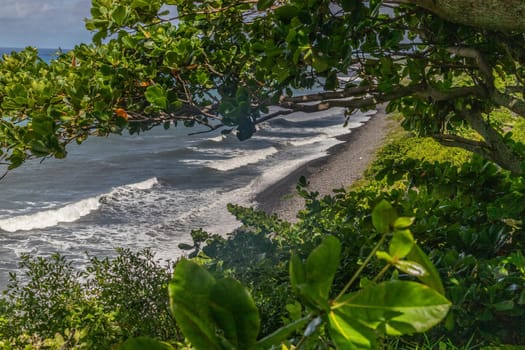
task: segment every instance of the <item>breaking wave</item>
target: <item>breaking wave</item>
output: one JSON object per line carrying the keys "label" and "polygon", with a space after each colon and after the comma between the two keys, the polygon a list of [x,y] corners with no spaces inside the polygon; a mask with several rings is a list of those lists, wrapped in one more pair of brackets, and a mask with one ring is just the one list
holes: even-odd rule
{"label": "breaking wave", "polygon": [[0,230],[9,232],[26,231],[36,229],[41,229],[55,226],[60,223],[67,223],[74,222],[100,208],[109,199],[115,199],[121,194],[132,191],[142,191],[147,190],[158,184],[158,178],[152,178],[141,182],[122,186],[114,188],[110,192],[96,196],[69,203],[62,206],[44,210],[29,214],[13,216],[12,217],[0,219]]}

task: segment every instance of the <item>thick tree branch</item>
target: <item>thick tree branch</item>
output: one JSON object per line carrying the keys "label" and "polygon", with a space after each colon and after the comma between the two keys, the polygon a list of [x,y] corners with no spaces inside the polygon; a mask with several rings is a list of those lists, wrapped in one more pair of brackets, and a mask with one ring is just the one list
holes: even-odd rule
{"label": "thick tree branch", "polygon": [[499,105],[507,108],[521,117],[525,117],[525,101],[510,95],[501,93],[495,90],[491,97],[492,101]]}
{"label": "thick tree branch", "polygon": [[478,141],[470,139],[465,138],[457,135],[441,134],[437,134],[432,137],[441,144],[448,147],[458,147],[480,155],[483,157],[493,160],[492,158],[492,154],[489,150],[489,145],[482,141]]}
{"label": "thick tree branch", "polygon": [[[435,101],[443,101],[468,96],[475,96],[484,97],[485,93],[483,89],[478,86],[458,87],[443,91],[421,84],[415,84],[413,85],[396,87],[392,92],[386,93],[378,92],[375,86],[357,87],[353,89],[336,92],[321,93],[294,97],[282,97],[279,106],[283,108],[309,113],[323,111],[334,107],[357,108],[366,107],[412,95],[425,99],[429,98]],[[318,102],[313,104],[306,104],[311,102]]]}
{"label": "thick tree branch", "polygon": [[472,110],[470,111],[463,111],[460,116],[475,130],[482,136],[485,142],[489,147],[488,151],[489,153],[484,156],[493,161],[499,165],[515,174],[521,174],[521,165],[524,161],[523,157],[514,152],[510,146],[505,142],[501,134],[486,121],[484,119],[481,112],[477,110]]}
{"label": "thick tree branch", "polygon": [[448,21],[464,25],[482,28],[492,30],[507,31],[517,31],[521,32],[525,31],[525,2],[521,0],[416,0],[389,0],[388,3],[408,4],[416,6],[427,10]]}
{"label": "thick tree branch", "polygon": [[481,53],[477,50],[473,48],[467,47],[454,47],[446,50],[451,53],[461,57],[474,59],[479,69],[482,74],[486,84],[488,88],[492,91],[494,84],[493,70]]}
{"label": "thick tree branch", "polygon": [[283,96],[281,99],[282,102],[303,103],[317,101],[346,98],[353,97],[367,93],[378,90],[376,86],[359,86],[346,89],[340,91],[326,92],[297,96],[287,97]]}
{"label": "thick tree branch", "polygon": [[424,90],[420,91],[414,93],[415,96],[422,98],[430,98],[434,101],[443,101],[452,100],[461,97],[471,96],[475,96],[484,97],[485,93],[484,89],[479,86],[475,85],[476,86],[457,87],[449,89],[445,91],[439,90],[435,88],[430,87]]}

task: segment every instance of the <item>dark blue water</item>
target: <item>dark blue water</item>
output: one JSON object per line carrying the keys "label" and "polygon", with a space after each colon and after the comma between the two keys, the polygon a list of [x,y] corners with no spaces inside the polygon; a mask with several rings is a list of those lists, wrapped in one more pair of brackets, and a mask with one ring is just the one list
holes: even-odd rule
{"label": "dark blue water", "polygon": [[0,288],[5,285],[8,272],[16,269],[17,260],[21,253],[44,255],[59,252],[80,263],[86,260],[85,252],[100,256],[113,256],[116,247],[140,248],[151,247],[161,258],[174,258],[182,254],[177,245],[182,242],[190,243],[190,230],[203,228],[215,233],[227,233],[239,225],[225,209],[228,202],[254,206],[254,198],[257,193],[306,162],[325,155],[328,149],[339,142],[336,137],[365,122],[369,117],[357,114],[352,117],[349,126],[343,128],[344,118],[342,110],[333,110],[328,113],[311,115],[296,114],[274,119],[262,125],[252,139],[240,143],[234,136],[223,137],[219,132],[188,136],[199,129],[175,128],[167,130],[160,128],[138,135],[128,135],[89,139],[82,145],[70,145],[66,160],[31,161],[9,173],[0,183]]}

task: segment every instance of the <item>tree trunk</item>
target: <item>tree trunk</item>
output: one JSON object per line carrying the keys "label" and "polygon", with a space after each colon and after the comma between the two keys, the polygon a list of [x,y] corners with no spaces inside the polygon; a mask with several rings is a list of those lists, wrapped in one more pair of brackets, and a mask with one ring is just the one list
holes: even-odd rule
{"label": "tree trunk", "polygon": [[393,2],[415,5],[434,13],[440,17],[455,23],[493,30],[508,31],[516,31],[525,32],[525,0],[394,0]]}

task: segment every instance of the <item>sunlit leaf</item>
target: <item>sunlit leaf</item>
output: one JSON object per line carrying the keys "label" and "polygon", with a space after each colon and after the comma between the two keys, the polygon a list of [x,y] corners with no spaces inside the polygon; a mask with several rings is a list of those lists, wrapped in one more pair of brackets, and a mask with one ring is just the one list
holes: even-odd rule
{"label": "sunlit leaf", "polygon": [[374,285],[353,294],[349,294],[333,306],[332,310],[336,310],[339,316],[346,320],[355,320],[371,329],[384,330],[387,334],[394,335],[409,334],[426,331],[444,319],[450,307],[450,302],[442,295],[433,289],[419,283],[406,281],[390,281]]}
{"label": "sunlit leaf", "polygon": [[393,224],[396,220],[398,216],[396,211],[386,200],[382,200],[372,211],[372,222],[377,231],[381,233],[386,233],[391,231]]}
{"label": "sunlit leaf", "polygon": [[408,255],[412,248],[414,244],[414,240],[412,235],[409,230],[395,230],[389,246],[389,251],[390,255],[397,258],[397,259],[401,259]]}
{"label": "sunlit leaf", "polygon": [[346,317],[346,315],[339,310],[330,311],[328,316],[329,324],[329,330],[331,337],[335,344],[338,350],[352,350],[357,349],[359,350],[372,349],[376,347],[376,335],[373,330],[361,324],[356,320],[350,317]]}
{"label": "sunlit leaf", "polygon": [[414,244],[411,251],[406,258],[417,263],[421,265],[428,274],[421,276],[416,276],[419,280],[443,295],[445,294],[443,285],[439,274],[433,263],[430,260],[417,244]]}

